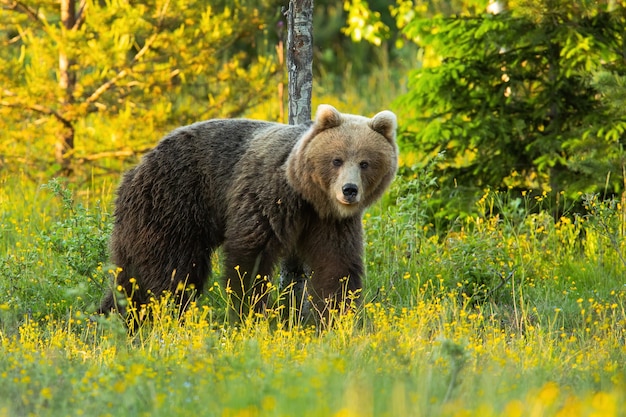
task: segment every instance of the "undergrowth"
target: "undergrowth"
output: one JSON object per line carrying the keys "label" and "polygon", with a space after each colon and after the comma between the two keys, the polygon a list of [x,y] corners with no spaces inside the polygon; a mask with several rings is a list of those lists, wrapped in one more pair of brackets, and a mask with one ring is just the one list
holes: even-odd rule
{"label": "undergrowth", "polygon": [[[273,313],[245,315],[235,324],[228,320],[228,293],[213,276],[207,290],[183,312],[165,296],[144,307],[151,318],[129,333],[122,317],[94,318],[93,313],[116,270],[108,261],[106,246],[111,226],[111,196],[98,193],[99,199],[79,197],[56,181],[38,189],[25,190],[5,177],[0,195],[2,244],[0,248],[0,416],[92,415],[323,416],[521,416],[526,415],[623,416],[626,397],[626,361],[625,210],[621,201],[581,195],[583,213],[555,210],[545,196],[533,197],[486,190],[473,214],[444,225],[429,221],[435,217],[421,201],[427,199],[437,185],[430,168],[416,169],[405,168],[387,196],[364,216],[367,274],[360,307],[344,315],[333,315],[331,326],[323,327],[280,319],[280,302]],[[285,291],[274,284],[271,299],[280,300]]]}

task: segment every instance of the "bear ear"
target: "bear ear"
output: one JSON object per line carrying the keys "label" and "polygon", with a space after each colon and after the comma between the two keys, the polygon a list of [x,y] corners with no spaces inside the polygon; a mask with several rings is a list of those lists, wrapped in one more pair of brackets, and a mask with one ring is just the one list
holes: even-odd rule
{"label": "bear ear", "polygon": [[373,117],[369,122],[369,126],[375,131],[381,134],[387,138],[391,142],[395,141],[397,125],[397,120],[396,116],[393,112],[386,110],[380,112]]}
{"label": "bear ear", "polygon": [[328,128],[336,127],[340,125],[342,120],[341,113],[331,105],[320,104],[317,109],[315,119],[315,125],[321,130],[330,129]]}

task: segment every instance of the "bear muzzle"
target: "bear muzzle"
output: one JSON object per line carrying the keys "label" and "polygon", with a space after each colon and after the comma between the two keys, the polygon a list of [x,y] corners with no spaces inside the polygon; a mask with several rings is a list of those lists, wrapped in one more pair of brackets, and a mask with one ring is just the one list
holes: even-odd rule
{"label": "bear muzzle", "polygon": [[359,189],[357,185],[353,183],[347,183],[342,186],[342,191],[341,195],[338,195],[337,198],[341,203],[346,205],[357,204],[360,200]]}

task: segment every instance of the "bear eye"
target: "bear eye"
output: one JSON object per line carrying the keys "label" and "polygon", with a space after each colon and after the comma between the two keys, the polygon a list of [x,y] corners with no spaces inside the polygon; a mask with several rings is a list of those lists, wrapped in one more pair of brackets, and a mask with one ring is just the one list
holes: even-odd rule
{"label": "bear eye", "polygon": [[361,161],[363,162],[360,162],[360,168],[363,169],[367,169],[369,166],[369,162],[365,161]]}
{"label": "bear eye", "polygon": [[343,165],[343,161],[341,159],[337,158],[334,158],[332,162],[334,167],[339,167]]}

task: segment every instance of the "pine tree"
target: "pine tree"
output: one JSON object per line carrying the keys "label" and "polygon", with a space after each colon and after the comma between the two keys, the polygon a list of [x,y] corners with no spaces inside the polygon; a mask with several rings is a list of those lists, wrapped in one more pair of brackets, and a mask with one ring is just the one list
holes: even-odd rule
{"label": "pine tree", "polygon": [[458,192],[466,188],[470,194],[481,191],[484,187],[527,190],[576,196],[581,192],[619,192],[623,183],[621,179],[625,122],[623,112],[615,112],[618,105],[617,85],[602,87],[602,74],[608,71],[620,79],[626,72],[625,38],[626,10],[621,3],[608,5],[595,2],[573,2],[562,0],[531,0],[518,2],[496,14],[483,13],[414,20],[406,27],[405,34],[424,48],[425,65],[410,75],[409,93],[398,103],[407,127],[406,144],[427,157],[446,151],[446,162],[440,166],[442,185]]}
{"label": "pine tree", "polygon": [[159,135],[177,126],[206,118],[241,116],[248,109],[273,94],[273,85],[270,81],[278,73],[268,36],[279,17],[275,1],[240,0],[229,2],[207,2],[199,0],[180,2],[166,0],[129,2],[121,0],[104,1],[86,0],[37,1],[33,0],[0,0],[0,142],[0,162],[12,167],[21,166],[29,173],[44,171],[45,175],[70,174],[89,162],[90,166],[105,169],[120,169],[111,157],[129,157],[154,145]]}

